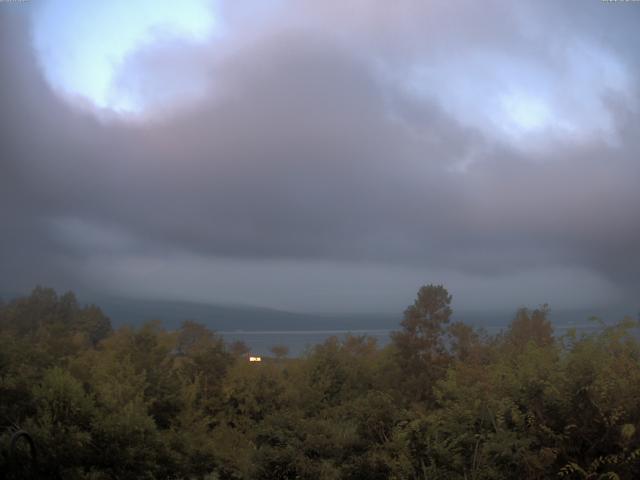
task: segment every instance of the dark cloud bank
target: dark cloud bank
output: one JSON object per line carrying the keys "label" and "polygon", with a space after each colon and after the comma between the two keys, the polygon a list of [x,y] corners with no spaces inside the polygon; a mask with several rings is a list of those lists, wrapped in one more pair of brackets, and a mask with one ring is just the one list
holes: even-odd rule
{"label": "dark cloud bank", "polygon": [[[298,5],[264,20],[262,28],[243,35],[241,15],[227,14],[238,22],[237,33],[208,46],[169,40],[132,54],[119,73],[119,86],[137,95],[159,91],[177,61],[185,76],[200,75],[210,82],[206,95],[180,105],[166,103],[144,119],[124,119],[61,99],[46,85],[30,45],[28,16],[0,6],[0,225],[0,291],[20,291],[42,282],[62,288],[143,296],[251,303],[304,310],[395,308],[406,303],[420,283],[445,281],[468,307],[514,306],[566,298],[567,307],[618,302],[636,306],[640,277],[640,153],[637,37],[640,10],[585,2],[510,7],[493,2],[454,7],[416,7],[413,2],[393,2],[394,8],[374,9],[356,3],[348,12],[332,2],[314,2],[323,6]],[[550,127],[511,140],[456,115],[439,96],[437,83],[418,95],[410,88],[412,68],[487,51],[510,59],[528,59],[563,78],[563,46],[585,38],[616,57],[625,68],[625,89],[595,91],[592,96],[610,121],[608,131],[594,129],[582,135],[562,134]],[[476,83],[472,66],[469,81],[479,102],[469,104],[469,115],[482,115],[483,73]],[[485,68],[500,69],[500,61]],[[560,291],[548,299],[550,288]]]}

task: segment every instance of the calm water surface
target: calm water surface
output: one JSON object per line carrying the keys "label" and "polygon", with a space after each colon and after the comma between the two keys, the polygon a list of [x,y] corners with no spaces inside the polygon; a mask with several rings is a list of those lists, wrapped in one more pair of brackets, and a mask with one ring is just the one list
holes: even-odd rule
{"label": "calm water surface", "polygon": [[[261,331],[225,331],[219,332],[227,342],[244,341],[250,348],[252,354],[266,356],[270,356],[270,349],[276,345],[284,345],[288,347],[290,356],[300,356],[315,345],[322,343],[330,337],[335,336],[342,340],[349,334],[357,336],[367,335],[376,339],[378,346],[382,347],[390,343],[390,333],[397,329],[365,329],[363,330],[294,330],[272,331],[267,330]],[[560,336],[566,333],[569,328],[575,328],[580,332],[589,332],[600,328],[595,323],[584,324],[558,325],[554,326],[555,335]],[[503,326],[484,326],[484,330],[489,334],[495,334],[506,328]]]}

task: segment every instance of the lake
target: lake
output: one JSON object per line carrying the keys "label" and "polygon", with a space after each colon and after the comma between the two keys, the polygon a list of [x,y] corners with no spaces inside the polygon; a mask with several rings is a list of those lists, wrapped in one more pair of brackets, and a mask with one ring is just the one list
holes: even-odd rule
{"label": "lake", "polygon": [[[379,347],[387,345],[390,341],[390,334],[395,329],[376,329],[342,330],[282,330],[242,331],[221,331],[217,333],[223,336],[226,342],[243,341],[250,347],[252,355],[271,356],[270,349],[276,345],[286,345],[289,349],[289,356],[294,357],[304,354],[310,347],[322,343],[330,337],[335,336],[341,339],[345,338],[349,334],[357,336],[366,335],[375,338]],[[583,323],[579,324],[572,324],[554,325],[555,336],[562,336],[571,328],[575,328],[580,332],[588,333],[596,330],[600,327],[594,323]],[[486,332],[493,335],[498,333],[506,327],[503,325],[483,326]]]}

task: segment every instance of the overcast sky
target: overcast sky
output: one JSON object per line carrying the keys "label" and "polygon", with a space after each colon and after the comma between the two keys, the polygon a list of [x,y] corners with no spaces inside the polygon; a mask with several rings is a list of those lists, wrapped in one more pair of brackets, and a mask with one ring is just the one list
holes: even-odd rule
{"label": "overcast sky", "polygon": [[27,291],[38,283],[85,293],[246,304],[313,312],[398,311],[409,303],[422,283],[444,283],[454,296],[454,309],[501,309],[549,302],[552,308],[588,308],[619,304],[639,306],[640,280],[640,2],[560,1],[266,1],[33,1],[0,3],[0,292]]}

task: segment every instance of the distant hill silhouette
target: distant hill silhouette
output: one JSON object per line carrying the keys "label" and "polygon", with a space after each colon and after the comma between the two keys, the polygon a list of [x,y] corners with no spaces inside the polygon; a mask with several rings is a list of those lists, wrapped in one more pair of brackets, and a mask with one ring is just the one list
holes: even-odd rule
{"label": "distant hill silhouette", "polygon": [[[183,320],[193,320],[199,322],[216,331],[232,331],[323,330],[354,330],[397,329],[402,316],[402,310],[395,314],[366,313],[358,314],[319,314],[294,312],[253,306],[220,304],[210,304],[194,302],[103,296],[85,296],[79,295],[79,303],[93,303],[100,307],[110,318],[115,328],[124,325],[139,325],[150,320],[160,320],[167,329],[177,328]],[[593,324],[588,318],[597,316],[609,324],[621,320],[625,315],[637,317],[637,309],[626,307],[591,309],[568,309],[556,310],[551,306],[550,320],[557,329],[562,330],[571,325],[587,327]],[[510,310],[482,311],[457,311],[454,304],[452,321],[461,320],[472,325],[485,328],[493,334],[507,325],[514,317],[517,306]],[[1,294],[0,297],[6,301],[17,296],[16,294]]]}

